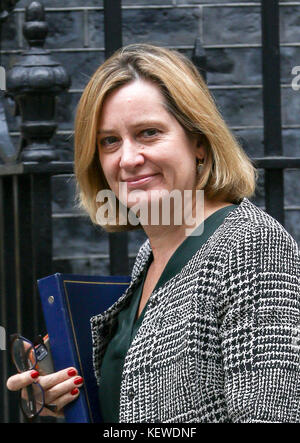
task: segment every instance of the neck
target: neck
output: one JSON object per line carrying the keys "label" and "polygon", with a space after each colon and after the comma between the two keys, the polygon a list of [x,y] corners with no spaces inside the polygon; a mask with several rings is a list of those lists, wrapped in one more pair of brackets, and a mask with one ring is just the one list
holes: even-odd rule
{"label": "neck", "polygon": [[[165,224],[153,225],[150,224],[142,226],[149,239],[153,254],[153,264],[157,266],[164,266],[175,251],[179,246],[191,232],[217,210],[231,204],[230,202],[210,201],[204,195],[202,203],[196,208],[196,203],[194,202],[192,206],[192,219],[186,223],[184,217],[184,223],[180,225],[170,224],[172,225],[163,225]],[[198,208],[202,205],[202,210]]]}

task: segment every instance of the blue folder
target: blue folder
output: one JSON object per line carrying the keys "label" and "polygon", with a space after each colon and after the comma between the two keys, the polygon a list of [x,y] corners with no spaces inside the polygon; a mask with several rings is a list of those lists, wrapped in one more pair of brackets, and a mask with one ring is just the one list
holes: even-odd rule
{"label": "blue folder", "polygon": [[84,383],[80,390],[79,398],[64,408],[65,420],[71,423],[93,423],[102,422],[98,397],[98,389],[94,375],[92,360],[92,343],[90,321],[91,317],[107,310],[126,290],[130,281],[130,276],[88,276],[57,273],[38,280],[38,286],[46,325],[49,338],[54,367],[56,371],[72,366],[78,369],[79,374],[84,378]]}

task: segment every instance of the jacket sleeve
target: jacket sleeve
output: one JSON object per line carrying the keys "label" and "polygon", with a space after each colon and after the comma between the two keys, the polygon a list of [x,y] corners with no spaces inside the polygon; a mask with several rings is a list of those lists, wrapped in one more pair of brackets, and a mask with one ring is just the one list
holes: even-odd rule
{"label": "jacket sleeve", "polygon": [[224,369],[224,381],[225,395],[230,421],[238,423],[300,422],[300,303],[299,280],[299,252],[296,242],[277,222],[269,226],[262,226],[247,230],[243,237],[228,255],[220,290],[224,308],[219,330]]}

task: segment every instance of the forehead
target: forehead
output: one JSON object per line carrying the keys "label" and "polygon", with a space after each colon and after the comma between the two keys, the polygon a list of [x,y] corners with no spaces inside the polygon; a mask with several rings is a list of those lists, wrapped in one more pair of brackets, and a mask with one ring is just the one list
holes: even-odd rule
{"label": "forehead", "polygon": [[165,100],[158,86],[149,81],[141,80],[136,80],[118,88],[110,93],[105,99],[103,103],[100,118],[100,125],[105,123],[105,121],[121,115],[122,113],[127,114],[144,115],[156,112],[156,111],[161,112],[165,109],[164,104]]}

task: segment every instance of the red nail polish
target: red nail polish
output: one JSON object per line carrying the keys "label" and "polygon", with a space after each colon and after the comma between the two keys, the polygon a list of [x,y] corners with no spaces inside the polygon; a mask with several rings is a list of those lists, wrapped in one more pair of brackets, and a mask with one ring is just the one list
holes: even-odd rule
{"label": "red nail polish", "polygon": [[71,391],[71,395],[75,395],[80,391],[76,388],[75,388]]}
{"label": "red nail polish", "polygon": [[38,376],[39,378],[39,374],[40,375],[38,371],[35,370],[30,373],[32,374],[30,374],[33,379],[37,378]]}
{"label": "red nail polish", "polygon": [[75,376],[77,373],[75,369],[70,369],[67,373],[70,377]]}
{"label": "red nail polish", "polygon": [[81,377],[79,377],[74,380],[74,384],[77,385],[82,384],[83,380],[83,378]]}

